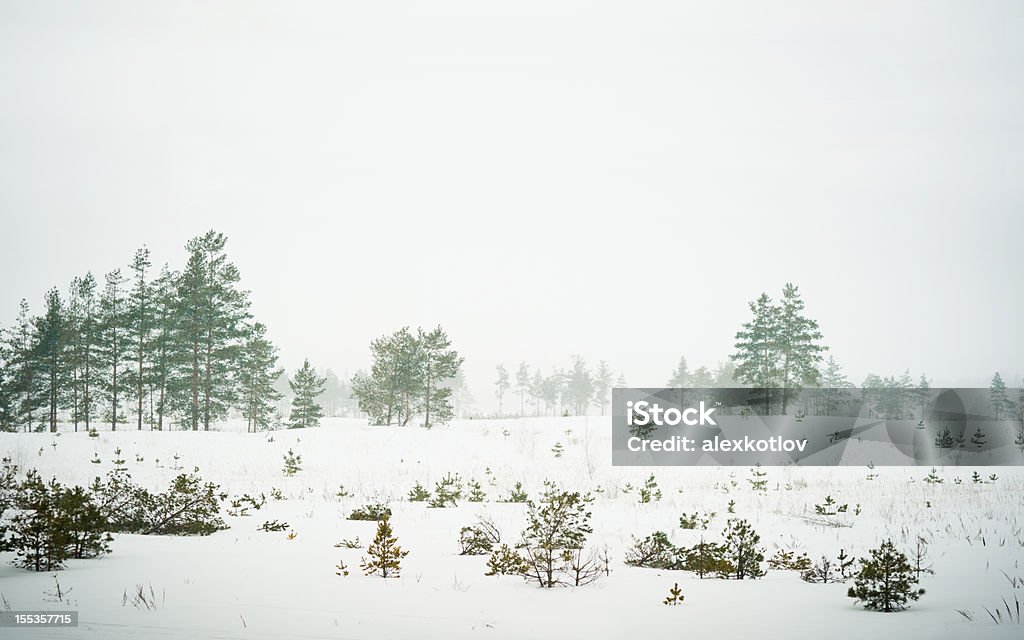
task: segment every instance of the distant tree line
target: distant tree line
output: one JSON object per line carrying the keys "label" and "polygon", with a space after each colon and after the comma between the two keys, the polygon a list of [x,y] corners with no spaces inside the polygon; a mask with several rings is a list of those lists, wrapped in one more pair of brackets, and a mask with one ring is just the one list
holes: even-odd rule
{"label": "distant tree line", "polygon": [[239,287],[239,270],[227,259],[225,235],[211,231],[186,243],[187,264],[178,272],[165,265],[154,273],[148,248],[139,248],[125,274],[120,268],[106,274],[100,284],[91,272],[74,278],[64,294],[55,288],[46,293],[41,314],[32,316],[28,303],[23,300],[15,323],[0,334],[0,430],[55,430],[62,415],[75,427],[90,430],[103,423],[115,431],[119,425],[163,429],[173,425],[192,430],[207,429],[236,407],[254,429],[268,426],[275,415],[276,383],[282,372],[277,366],[277,349],[266,336],[266,327],[252,319],[248,292]]}
{"label": "distant tree line", "polygon": [[[610,401],[610,393],[613,386],[626,386],[625,378],[620,374],[617,378],[606,361],[599,361],[596,370],[592,370],[580,355],[572,355],[572,365],[564,369],[556,368],[547,376],[539,368],[532,371],[526,362],[520,362],[513,381],[510,377],[508,369],[502,364],[497,365],[494,385],[498,406],[498,416],[513,415],[584,415],[592,407],[598,409],[603,416],[606,412]],[[517,410],[506,411],[506,397],[517,401]]]}

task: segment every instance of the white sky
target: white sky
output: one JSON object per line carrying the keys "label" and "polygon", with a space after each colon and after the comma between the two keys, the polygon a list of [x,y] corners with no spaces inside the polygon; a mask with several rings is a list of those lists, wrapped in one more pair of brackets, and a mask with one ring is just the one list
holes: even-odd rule
{"label": "white sky", "polygon": [[136,246],[147,243],[156,261],[183,265],[185,240],[213,227],[229,235],[228,248],[289,369],[308,355],[316,365],[351,371],[368,364],[368,341],[403,325],[444,325],[464,356],[473,391],[487,408],[496,362],[567,365],[571,353],[606,359],[634,385],[663,385],[681,352],[696,366],[727,358],[749,299],[797,282],[837,358],[856,382],[868,373],[927,372],[939,384],[984,384],[998,368],[1019,384],[1024,365],[1021,241],[1024,231],[1024,2],[741,3],[621,2],[391,2],[0,2],[0,324],[9,325],[23,296],[38,310],[44,290],[91,268],[96,274],[127,264]]}

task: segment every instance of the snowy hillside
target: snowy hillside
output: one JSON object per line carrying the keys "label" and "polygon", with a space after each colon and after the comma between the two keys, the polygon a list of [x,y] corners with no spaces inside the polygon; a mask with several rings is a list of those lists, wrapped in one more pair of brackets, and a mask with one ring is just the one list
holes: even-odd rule
{"label": "snowy hillside", "polygon": [[[247,517],[224,515],[230,528],[206,537],[116,535],[110,556],[72,561],[57,575],[63,594],[57,599],[53,574],[28,572],[10,565],[13,554],[2,554],[0,592],[12,609],[80,610],[79,629],[4,630],[4,638],[413,638],[539,638],[816,637],[857,638],[897,635],[902,638],[1009,637],[1021,627],[994,623],[986,613],[1024,590],[1012,577],[1024,575],[1023,473],[1009,468],[980,469],[982,478],[997,473],[995,482],[972,483],[970,469],[938,469],[942,483],[923,482],[929,468],[767,468],[767,491],[753,491],[747,468],[615,468],[610,465],[610,420],[589,418],[460,421],[439,429],[369,427],[359,420],[325,419],[322,427],[252,434],[226,429],[215,432],[119,432],[43,434],[0,434],[0,450],[22,469],[37,468],[43,476],[83,485],[111,470],[120,457],[134,480],[153,490],[164,489],[174,476],[196,469],[230,496],[265,494],[267,504]],[[624,566],[622,559],[634,540],[661,529],[678,545],[719,538],[732,500],[736,515],[752,522],[769,557],[779,549],[833,556],[842,550],[859,557],[889,536],[907,552],[919,535],[927,539],[934,575],[921,576],[926,595],[905,612],[888,615],[864,611],[845,595],[848,584],[807,584],[793,571],[771,570],[760,580],[699,579],[691,573]],[[513,576],[485,577],[486,556],[459,556],[458,532],[484,513],[498,525],[504,541],[515,543],[524,524],[525,505],[500,502],[519,481],[533,498],[546,478],[567,488],[594,492],[591,547],[608,548],[612,571],[590,586],[547,590]],[[375,533],[375,523],[345,519],[354,508],[379,500],[390,504],[394,531],[408,555],[396,580],[363,576],[357,567]],[[481,483],[487,501],[443,509],[405,500],[416,482],[429,489],[448,472]],[[851,507],[840,527],[813,522],[814,507],[828,496]],[[707,531],[680,529],[681,514],[716,512]],[[662,499],[641,505],[637,492],[653,471]],[[301,470],[286,478],[281,463],[288,449],[301,456]],[[665,607],[661,602],[676,581],[686,598],[683,607]],[[150,608],[132,600],[138,588],[156,597]],[[280,533],[256,530],[264,521],[288,522]],[[334,546],[358,537],[362,550]],[[335,574],[340,560],[351,570],[347,577]],[[973,612],[974,622],[966,620],[957,609]],[[558,457],[552,450],[558,442],[565,451]]]}

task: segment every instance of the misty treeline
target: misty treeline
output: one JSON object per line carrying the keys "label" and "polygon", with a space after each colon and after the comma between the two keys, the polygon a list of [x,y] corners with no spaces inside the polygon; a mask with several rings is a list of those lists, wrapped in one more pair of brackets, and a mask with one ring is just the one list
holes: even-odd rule
{"label": "misty treeline", "polygon": [[[786,415],[795,406],[797,412],[832,415],[854,399],[848,390],[855,388],[832,355],[825,361],[824,354],[827,350],[817,321],[806,315],[804,302],[797,286],[787,282],[777,303],[765,292],[749,304],[751,317],[735,335],[735,353],[730,357],[734,368],[719,366],[719,376],[713,376],[703,367],[692,373],[688,371],[684,357],[667,384],[673,387],[706,388],[731,386],[735,383],[764,391],[761,410],[767,414],[777,410]],[[868,374],[859,387],[861,392],[856,401],[871,415],[888,419],[908,419],[922,416],[931,394],[931,381],[923,372],[915,382],[908,369],[899,375]],[[1024,389],[1013,398],[998,371],[990,383],[991,404],[997,418],[1024,420]]]}
{"label": "misty treeline", "polygon": [[283,372],[277,365],[277,349],[267,338],[266,327],[253,319],[248,292],[239,287],[239,270],[227,259],[225,235],[212,231],[187,241],[186,262],[180,270],[153,267],[147,247],[138,249],[127,269],[115,269],[99,279],[90,272],[73,279],[64,293],[55,288],[46,293],[40,315],[31,315],[28,303],[23,300],[15,324],[3,331],[0,341],[0,427],[4,430],[57,429],[59,413],[75,426],[93,430],[101,422],[115,431],[119,425],[163,429],[172,425],[191,430],[207,429],[235,408],[246,418],[251,429],[267,426],[275,416],[275,403],[281,397],[275,386]]}
{"label": "misty treeline", "polygon": [[[567,368],[555,368],[547,376],[539,369],[533,369],[525,362],[520,362],[513,378],[504,364],[497,365],[494,385],[498,406],[498,416],[515,415],[585,415],[590,408],[598,409],[603,416],[606,412],[610,401],[610,393],[613,386],[623,387],[627,384],[622,374],[616,376],[606,361],[601,360],[593,370],[580,355],[573,355]],[[512,401],[514,409],[508,412],[506,401]]]}

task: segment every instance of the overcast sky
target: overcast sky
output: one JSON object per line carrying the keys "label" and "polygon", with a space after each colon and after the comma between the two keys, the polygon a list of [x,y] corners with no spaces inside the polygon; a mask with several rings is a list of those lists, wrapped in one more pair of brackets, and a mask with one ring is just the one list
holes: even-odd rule
{"label": "overcast sky", "polygon": [[227,233],[229,251],[288,368],[304,357],[340,373],[368,365],[370,339],[405,325],[443,325],[463,355],[473,391],[489,407],[495,363],[566,366],[572,353],[607,361],[633,385],[663,385],[681,353],[695,366],[727,358],[750,299],[798,283],[835,356],[857,383],[867,373],[927,372],[939,385],[983,383],[998,369],[1019,385],[1024,366],[1024,257],[1024,2],[505,2],[264,2],[64,2],[0,0],[0,324],[9,325],[23,296],[38,310],[44,291],[90,269],[97,274],[127,265],[136,247],[147,243],[156,263],[184,264],[184,242],[210,228]]}

